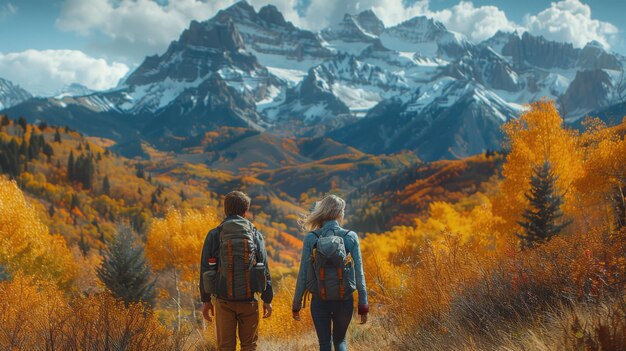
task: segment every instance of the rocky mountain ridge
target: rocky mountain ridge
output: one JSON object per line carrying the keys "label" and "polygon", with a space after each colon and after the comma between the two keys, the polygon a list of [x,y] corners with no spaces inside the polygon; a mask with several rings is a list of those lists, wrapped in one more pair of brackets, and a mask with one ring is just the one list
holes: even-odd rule
{"label": "rocky mountain ridge", "polygon": [[591,111],[601,110],[618,102],[625,89],[623,67],[626,58],[607,51],[594,41],[579,49],[570,44],[551,41],[525,33],[498,33],[482,43],[473,43],[432,18],[417,17],[388,28],[371,9],[358,14],[346,14],[340,22],[317,33],[296,27],[271,4],[257,9],[242,1],[220,11],[208,21],[194,21],[163,54],[150,56],[115,89],[78,96],[32,99],[5,110],[9,115],[22,114],[38,119],[54,119],[55,124],[68,124],[86,133],[108,137],[120,143],[144,140],[166,150],[171,138],[190,138],[221,127],[242,127],[289,136],[330,136],[343,143],[375,153],[395,152],[406,149],[415,151],[425,160],[462,157],[501,147],[500,124],[521,114],[524,104],[544,98],[555,99],[568,121],[576,121]]}
{"label": "rocky mountain ridge", "polygon": [[31,94],[19,86],[6,79],[0,78],[0,110],[12,107],[12,106],[17,105],[33,97]]}

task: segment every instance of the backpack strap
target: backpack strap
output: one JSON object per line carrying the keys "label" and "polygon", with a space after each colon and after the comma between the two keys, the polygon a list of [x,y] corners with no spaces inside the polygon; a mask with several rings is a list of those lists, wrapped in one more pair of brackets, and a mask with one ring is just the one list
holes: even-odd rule
{"label": "backpack strap", "polygon": [[252,296],[250,282],[250,264],[251,266],[253,260],[250,260],[248,249],[248,240],[244,238],[243,242],[244,250],[244,263],[246,266],[245,274],[246,276],[246,296],[249,300]]}
{"label": "backpack strap", "polygon": [[232,240],[228,240],[228,265],[227,284],[228,296],[231,300],[232,299],[234,294],[234,283],[233,285],[234,279],[234,259],[232,253]]}
{"label": "backpack strap", "polygon": [[[320,278],[319,276],[320,286],[320,297],[323,301],[326,300],[326,282],[325,284],[326,277],[326,273],[325,268],[323,265],[319,270]],[[319,236],[314,230],[313,233],[317,236],[318,240],[321,237],[326,237],[326,235],[324,235],[330,231],[334,232],[333,233],[333,236],[336,236],[336,232],[334,228],[330,228],[325,231],[322,231]]]}
{"label": "backpack strap", "polygon": [[312,294],[310,290],[307,288],[304,293],[303,296],[303,308],[306,308],[307,300],[310,299]]}
{"label": "backpack strap", "polygon": [[312,230],[310,233],[314,234],[316,238],[316,240],[314,244],[313,245],[313,253],[314,255],[317,245],[317,239],[318,241],[321,236],[321,232],[319,235],[316,230]]}
{"label": "backpack strap", "polygon": [[[338,278],[340,283],[339,286],[340,299],[343,300],[345,296],[345,290],[343,272],[343,267],[338,267],[337,270]],[[344,248],[345,246],[347,252],[347,248],[345,244],[345,237],[352,231],[348,230],[347,230],[345,234],[341,235],[342,239],[344,239]]]}
{"label": "backpack strap", "polygon": [[260,254],[260,245],[258,239],[259,232],[253,224],[250,222],[250,230],[253,235],[252,243],[255,247],[254,252],[255,258],[250,260],[248,249],[248,242],[247,238],[243,243],[244,247],[244,263],[246,266],[246,297],[251,300],[252,296],[251,285],[250,278],[251,270],[256,263],[262,261]]}
{"label": "backpack strap", "polygon": [[316,237],[318,239],[320,238],[321,234],[322,233],[318,234],[316,230],[313,230],[309,233],[313,233]]}
{"label": "backpack strap", "polygon": [[261,252],[260,248],[261,248],[260,244],[259,239],[258,239],[261,235],[256,228],[256,227],[253,226],[254,238],[254,244],[256,248],[255,252],[255,256],[256,262],[254,262],[251,266],[262,261],[265,265],[266,261],[265,263],[262,256],[261,257]]}

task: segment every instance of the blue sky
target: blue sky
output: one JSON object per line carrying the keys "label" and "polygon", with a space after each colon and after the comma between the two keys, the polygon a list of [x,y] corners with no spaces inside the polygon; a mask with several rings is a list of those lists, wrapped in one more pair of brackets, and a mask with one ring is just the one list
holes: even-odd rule
{"label": "blue sky", "polygon": [[[0,76],[11,80],[36,93],[47,94],[73,82],[78,82],[95,89],[106,89],[114,86],[119,79],[142,61],[145,56],[160,53],[176,38],[192,19],[205,20],[237,0],[81,0],[0,0]],[[425,15],[437,18],[451,29],[462,33],[475,42],[491,36],[496,30],[524,30],[556,40],[572,42],[578,48],[590,40],[598,40],[615,51],[626,55],[626,43],[624,33],[626,26],[626,0],[567,0],[555,1],[529,0],[476,0],[470,1],[448,0],[249,0],[257,9],[267,3],[275,5],[295,24],[315,30],[339,20],[345,12],[357,12],[371,7],[389,26],[416,15]]]}

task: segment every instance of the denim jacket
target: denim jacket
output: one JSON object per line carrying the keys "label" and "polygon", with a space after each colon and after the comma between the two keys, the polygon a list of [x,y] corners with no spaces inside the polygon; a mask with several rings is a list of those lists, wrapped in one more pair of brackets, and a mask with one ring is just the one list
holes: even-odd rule
{"label": "denim jacket", "polygon": [[[344,238],[347,253],[351,254],[355,267],[356,286],[358,293],[359,314],[367,313],[369,309],[367,295],[361,252],[360,247],[359,239],[356,233],[351,231]],[[318,238],[314,233],[310,232],[304,238],[301,261],[297,279],[296,286],[292,307],[293,311],[299,311],[302,306],[302,301],[306,288],[306,280],[307,268],[310,264],[312,249]],[[332,229],[342,229],[335,220],[326,222],[323,226],[321,230]]]}

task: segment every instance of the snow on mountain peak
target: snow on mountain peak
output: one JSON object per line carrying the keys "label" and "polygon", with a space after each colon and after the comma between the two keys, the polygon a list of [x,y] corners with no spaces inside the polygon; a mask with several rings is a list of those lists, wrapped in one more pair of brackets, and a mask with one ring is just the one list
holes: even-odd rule
{"label": "snow on mountain peak", "polygon": [[32,96],[31,94],[19,86],[6,79],[0,78],[0,110],[11,107],[18,104],[31,98]]}
{"label": "snow on mountain peak", "polygon": [[321,34],[324,39],[328,41],[338,40],[348,42],[370,42],[377,38],[381,34],[384,29],[384,24],[371,10],[362,12],[357,15],[345,14],[342,21],[332,26],[321,31]]}
{"label": "snow on mountain peak", "polygon": [[95,92],[95,91],[79,83],[72,83],[62,88],[59,92],[55,94],[55,98],[60,99],[66,97],[83,96],[91,94]]}
{"label": "snow on mountain peak", "polygon": [[461,56],[472,46],[462,35],[449,31],[442,23],[430,18],[423,16],[418,16],[387,29],[381,34],[380,38],[384,46],[390,49],[402,52],[413,52],[422,57],[431,57],[429,58],[442,57],[453,58]]}

